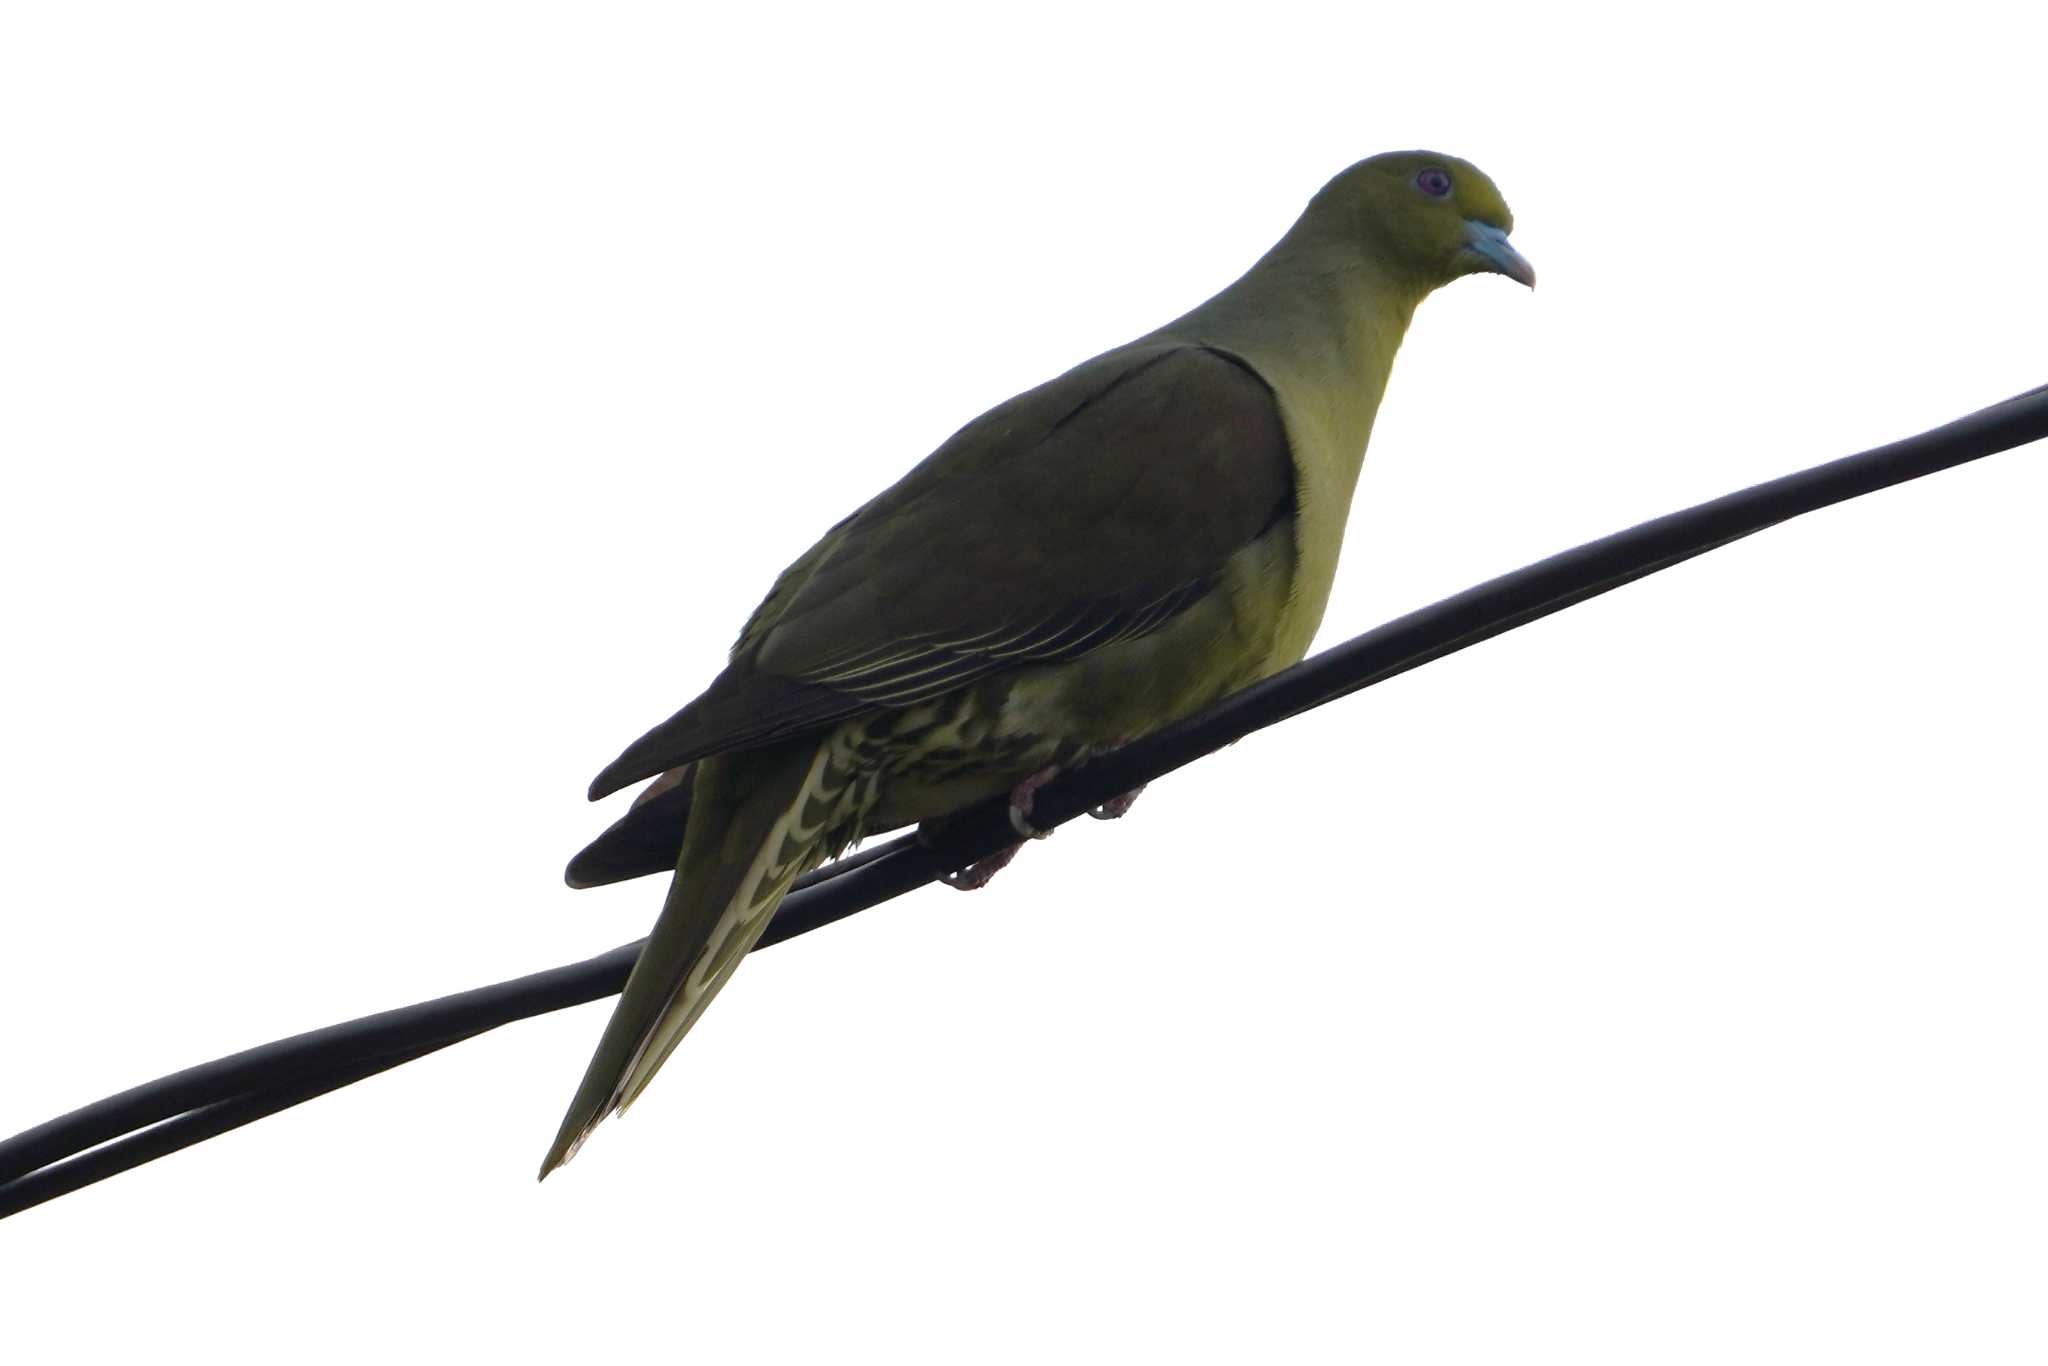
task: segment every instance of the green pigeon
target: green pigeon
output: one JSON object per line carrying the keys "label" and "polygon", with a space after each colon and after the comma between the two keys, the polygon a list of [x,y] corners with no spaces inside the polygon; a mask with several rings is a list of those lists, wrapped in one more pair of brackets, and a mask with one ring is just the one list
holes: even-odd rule
{"label": "green pigeon", "polygon": [[[779,577],[703,695],[629,746],[592,784],[592,800],[653,777],[631,812],[570,864],[574,886],[675,867],[667,898],[540,1171],[565,1163],[600,1121],[633,1103],[761,935],[794,880],[866,834],[932,820],[1006,792],[1020,837],[1029,836],[1032,793],[1051,775],[1187,715],[1304,657],[1324,613],[1370,431],[1401,339],[1421,299],[1457,277],[1490,271],[1533,286],[1534,270],[1507,240],[1513,218],[1492,180],[1466,161],[1430,152],[1394,152],[1355,163],[1322,188],[1282,239],[1235,282],[1185,315],[1008,400],[967,424],[899,481],[833,527]],[[950,878],[963,889],[982,885],[1009,853]]]}

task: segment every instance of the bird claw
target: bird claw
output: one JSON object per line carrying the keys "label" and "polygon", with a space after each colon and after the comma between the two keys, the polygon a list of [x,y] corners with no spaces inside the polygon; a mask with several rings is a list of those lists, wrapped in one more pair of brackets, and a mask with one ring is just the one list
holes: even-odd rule
{"label": "bird claw", "polygon": [[1145,784],[1141,785],[1089,809],[1088,814],[1098,820],[1113,820],[1120,819],[1128,813],[1144,790]]}
{"label": "bird claw", "polygon": [[998,851],[965,868],[942,874],[939,880],[958,891],[974,891],[984,887],[1014,859],[1023,846],[1021,841],[1047,839],[1052,832],[1033,825],[1028,819],[1037,790],[1058,775],[1058,766],[1046,766],[1029,775],[1015,786],[1010,794],[1008,815],[1012,827],[1020,837],[1020,842]]}
{"label": "bird claw", "polygon": [[966,868],[942,874],[940,880],[946,885],[958,891],[976,891],[988,885],[998,873],[1012,861],[1023,846],[1017,843],[980,860]]}
{"label": "bird claw", "polygon": [[1042,840],[1050,837],[1051,831],[1038,828],[1027,819],[1025,813],[1013,805],[1009,810],[1009,819],[1013,830],[1024,840]]}
{"label": "bird claw", "polygon": [[1009,801],[1009,817],[1011,826],[1021,838],[1029,840],[1047,839],[1053,831],[1035,826],[1028,819],[1033,809],[1036,792],[1059,774],[1060,770],[1057,765],[1048,765],[1027,776],[1012,789]]}
{"label": "bird claw", "polygon": [[[1060,773],[1058,765],[1049,765],[1034,772],[1018,783],[1011,791],[1008,810],[1009,822],[1021,841],[964,868],[941,874],[939,880],[956,890],[971,891],[984,887],[1015,858],[1025,841],[1048,839],[1053,831],[1039,828],[1029,820],[1037,791]],[[1141,785],[1087,810],[1090,817],[1101,820],[1117,820],[1127,814],[1146,786]]]}

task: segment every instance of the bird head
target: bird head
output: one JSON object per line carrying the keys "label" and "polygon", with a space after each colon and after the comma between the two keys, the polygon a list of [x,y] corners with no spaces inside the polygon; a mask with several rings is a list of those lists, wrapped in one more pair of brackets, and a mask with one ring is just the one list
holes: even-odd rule
{"label": "bird head", "polygon": [[1465,160],[1432,152],[1407,151],[1382,154],[1360,162],[1335,177],[1318,196],[1350,229],[1363,235],[1374,256],[1395,266],[1427,291],[1471,273],[1497,273],[1533,288],[1535,268],[1507,241],[1514,218],[1491,178]]}

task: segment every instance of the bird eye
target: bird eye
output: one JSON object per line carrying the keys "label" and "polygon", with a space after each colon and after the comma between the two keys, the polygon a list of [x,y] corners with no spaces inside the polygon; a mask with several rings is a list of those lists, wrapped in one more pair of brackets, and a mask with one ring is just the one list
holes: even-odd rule
{"label": "bird eye", "polygon": [[1424,193],[1432,197],[1439,198],[1447,197],[1453,188],[1450,175],[1441,168],[1431,167],[1418,172],[1415,181],[1417,187]]}

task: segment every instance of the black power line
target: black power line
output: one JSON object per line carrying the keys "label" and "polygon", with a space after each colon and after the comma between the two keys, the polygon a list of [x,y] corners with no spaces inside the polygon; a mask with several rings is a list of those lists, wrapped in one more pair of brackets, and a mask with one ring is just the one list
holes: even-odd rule
{"label": "black power line", "polygon": [[[2042,386],[1915,437],[1808,469],[1624,530],[1514,571],[1376,628],[1234,695],[1213,708],[1102,757],[1045,787],[1036,796],[1033,823],[1048,829],[1272,724],[1794,517],[2048,436],[2048,386]],[[79,1109],[0,1143],[0,1218],[510,1022],[618,993],[641,946],[637,942],[580,963],[312,1031],[190,1068]],[[968,811],[928,839],[907,835],[808,875],[786,899],[759,946],[773,945],[890,899],[996,851],[1015,840],[1005,803],[999,799]]]}

